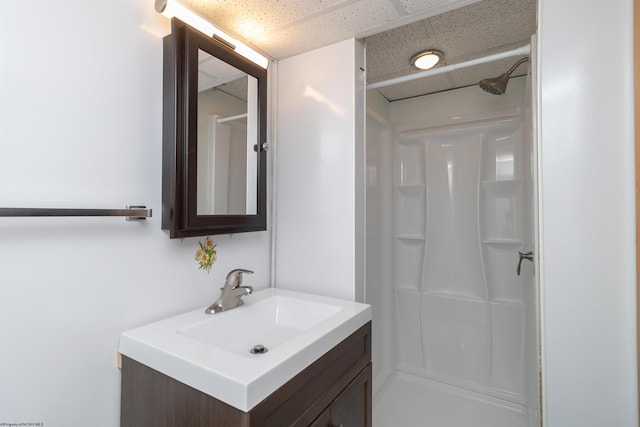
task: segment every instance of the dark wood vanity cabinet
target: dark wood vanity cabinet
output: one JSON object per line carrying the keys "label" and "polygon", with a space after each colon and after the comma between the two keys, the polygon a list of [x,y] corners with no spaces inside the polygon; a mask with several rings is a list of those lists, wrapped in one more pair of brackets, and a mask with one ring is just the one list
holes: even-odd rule
{"label": "dark wood vanity cabinet", "polygon": [[371,427],[371,364],[368,364],[366,368],[356,377],[346,389],[342,391],[329,407],[324,410],[321,414],[310,426],[315,427]]}
{"label": "dark wood vanity cabinet", "polygon": [[371,322],[359,329],[282,386],[248,412],[244,412],[133,360],[123,355],[122,372],[121,427],[259,427],[284,427],[288,426],[305,427],[371,427]]}

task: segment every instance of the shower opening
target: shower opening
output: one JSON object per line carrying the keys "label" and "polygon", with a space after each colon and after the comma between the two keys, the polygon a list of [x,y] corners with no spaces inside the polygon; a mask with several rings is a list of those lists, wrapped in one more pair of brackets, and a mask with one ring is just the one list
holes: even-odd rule
{"label": "shower opening", "polygon": [[373,307],[373,427],[457,427],[461,426],[528,427],[540,426],[537,290],[534,263],[527,262],[535,250],[535,166],[530,77],[511,78],[508,94],[497,99],[475,86],[389,103],[373,90],[367,93],[367,270],[366,299]]}

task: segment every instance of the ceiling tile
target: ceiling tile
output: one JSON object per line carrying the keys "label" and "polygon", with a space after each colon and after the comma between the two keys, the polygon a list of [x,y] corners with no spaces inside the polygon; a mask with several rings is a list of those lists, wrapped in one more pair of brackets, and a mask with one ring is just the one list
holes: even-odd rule
{"label": "ceiling tile", "polygon": [[397,27],[443,11],[466,5],[479,0],[259,0],[180,0],[187,6],[223,30],[239,38],[275,59],[280,59],[347,39],[365,34],[374,34],[385,29]]}
{"label": "ceiling tile", "polygon": [[[409,14],[413,14],[421,12],[427,10],[431,10],[444,9],[449,7],[453,4],[456,8],[455,4],[460,2],[450,0],[401,0],[400,2],[405,10]],[[471,0],[474,1],[480,1],[478,0]],[[471,3],[468,0],[467,3]]]}
{"label": "ceiling tile", "polygon": [[519,42],[524,45],[529,42],[530,37],[535,31],[535,1],[530,0],[485,0],[478,3],[433,17],[430,20],[433,29],[437,35],[438,41],[448,48],[448,57],[453,61],[461,61],[485,55],[491,51],[495,51],[503,46]]}
{"label": "ceiling tile", "polygon": [[319,0],[311,1],[289,0],[266,1],[246,0],[184,0],[185,5],[201,12],[214,22],[244,37],[254,37],[257,33],[268,32],[304,19],[329,9],[340,7],[352,3],[357,0]]}
{"label": "ceiling tile", "polygon": [[[271,33],[267,39],[258,43],[267,52],[277,58],[285,58],[298,53],[314,49],[324,45],[328,45],[351,38],[364,28],[373,28],[390,22],[399,16],[392,3],[386,0],[360,0],[340,8],[334,9],[313,18],[313,19],[279,29]],[[290,44],[286,41],[295,41]]]}

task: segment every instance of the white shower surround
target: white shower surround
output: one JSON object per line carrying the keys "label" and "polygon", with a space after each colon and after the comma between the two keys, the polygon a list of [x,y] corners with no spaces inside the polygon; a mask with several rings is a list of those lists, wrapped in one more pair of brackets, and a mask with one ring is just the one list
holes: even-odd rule
{"label": "white shower surround", "polygon": [[454,384],[519,403],[525,403],[525,349],[536,352],[526,344],[525,313],[528,304],[535,304],[534,293],[526,292],[533,284],[531,265],[524,264],[521,276],[516,276],[517,251],[526,252],[531,249],[531,216],[525,209],[530,192],[530,172],[523,148],[523,124],[519,110],[492,117],[477,117],[465,123],[426,128],[422,126],[401,130],[396,134],[394,219],[395,229],[394,283],[397,295],[398,343],[398,369]]}
{"label": "white shower surround", "polygon": [[[508,97],[492,97],[474,88],[387,104],[370,96],[367,129],[367,195],[368,257],[382,257],[380,263],[367,262],[367,301],[371,303],[379,323],[374,348],[374,393],[378,392],[377,406],[390,413],[388,385],[397,389],[403,374],[391,374],[395,371],[416,375],[412,381],[424,384],[425,395],[435,392],[428,385],[450,384],[469,401],[485,401],[486,408],[501,406],[524,425],[539,423],[537,348],[536,295],[532,265],[525,261],[520,278],[515,274],[518,251],[526,252],[533,249],[531,142],[531,123],[521,120],[525,79],[511,81]],[[395,127],[395,141],[389,136],[392,125],[385,117],[403,124]],[[393,255],[385,258],[381,248],[390,245]],[[384,206],[384,200],[391,200],[392,212]]]}

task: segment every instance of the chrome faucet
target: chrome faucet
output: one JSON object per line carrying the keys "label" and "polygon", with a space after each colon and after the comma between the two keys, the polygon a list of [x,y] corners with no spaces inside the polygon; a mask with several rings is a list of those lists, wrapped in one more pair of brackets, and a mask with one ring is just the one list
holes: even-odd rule
{"label": "chrome faucet", "polygon": [[206,314],[212,314],[232,309],[244,303],[241,297],[253,293],[253,287],[249,286],[242,286],[243,273],[253,274],[253,271],[242,269],[234,269],[228,273],[224,287],[220,289],[222,292],[219,298],[210,306],[205,311]]}

